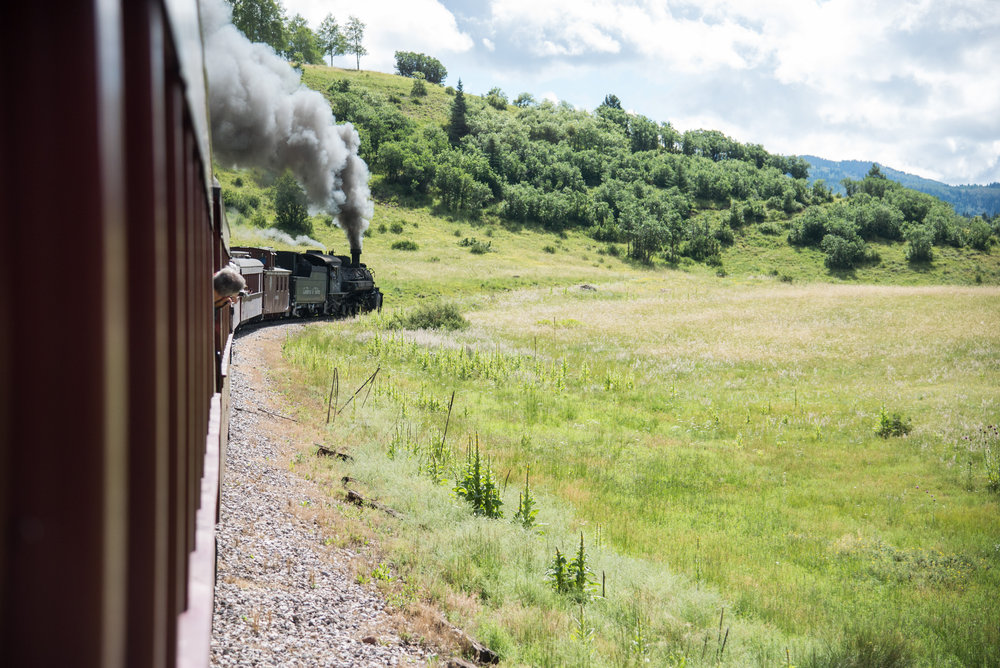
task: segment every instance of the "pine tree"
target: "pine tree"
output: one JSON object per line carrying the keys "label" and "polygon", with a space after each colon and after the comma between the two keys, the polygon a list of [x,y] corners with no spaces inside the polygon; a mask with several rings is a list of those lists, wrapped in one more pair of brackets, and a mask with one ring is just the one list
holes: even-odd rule
{"label": "pine tree", "polygon": [[452,144],[458,144],[461,139],[469,133],[467,122],[467,108],[462,81],[458,80],[455,98],[452,102],[448,130],[449,139]]}

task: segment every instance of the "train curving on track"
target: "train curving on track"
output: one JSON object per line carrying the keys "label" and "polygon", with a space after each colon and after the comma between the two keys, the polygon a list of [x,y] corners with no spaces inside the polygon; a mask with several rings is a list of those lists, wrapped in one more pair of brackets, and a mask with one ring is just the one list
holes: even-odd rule
{"label": "train curving on track", "polygon": [[381,309],[384,296],[375,284],[373,271],[360,262],[360,251],[352,251],[351,257],[325,253],[321,250],[310,250],[303,253],[250,247],[233,247],[231,265],[238,270],[247,282],[247,292],[234,307],[233,321],[237,327],[246,323],[282,318],[321,316],[347,317]]}

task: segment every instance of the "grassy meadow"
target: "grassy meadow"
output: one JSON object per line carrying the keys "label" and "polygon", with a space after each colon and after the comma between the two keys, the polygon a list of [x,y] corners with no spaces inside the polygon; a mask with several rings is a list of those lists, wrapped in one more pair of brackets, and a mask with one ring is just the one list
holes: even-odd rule
{"label": "grassy meadow", "polygon": [[[995,256],[941,258],[922,285],[893,285],[891,250],[870,276],[835,275],[791,247],[742,239],[724,256],[724,271],[699,265],[644,267],[623,262],[621,250],[586,238],[437,218],[429,210],[379,205],[363,254],[387,297],[384,312],[349,321],[316,323],[285,343],[284,356],[292,370],[275,372],[291,411],[318,428],[317,438],[357,455],[353,464],[313,458],[306,445],[289,466],[341,496],[340,476],[351,475],[368,495],[403,513],[399,520],[368,510],[329,511],[328,540],[355,547],[377,537],[381,561],[358,578],[384,586],[396,606],[413,614],[430,601],[514,665],[1000,666],[1000,495],[991,490],[987,471],[1000,442],[983,430],[1000,422],[1000,287],[974,285],[976,272],[995,285]],[[476,440],[502,492],[504,519],[476,518],[453,490]],[[443,300],[456,304],[472,325],[461,331],[401,330],[393,321],[416,306]],[[585,597],[555,593],[546,578],[556,552],[575,557],[582,537],[593,584]],[[328,426],[324,424],[332,376],[337,370],[340,405],[378,368],[377,379]],[[513,522],[528,469],[538,525],[526,530]],[[875,433],[896,415],[910,433],[884,438]],[[342,248],[339,230],[316,228],[318,240]],[[254,243],[251,229],[236,227],[234,243]],[[412,241],[417,250],[393,250],[400,239]]]}

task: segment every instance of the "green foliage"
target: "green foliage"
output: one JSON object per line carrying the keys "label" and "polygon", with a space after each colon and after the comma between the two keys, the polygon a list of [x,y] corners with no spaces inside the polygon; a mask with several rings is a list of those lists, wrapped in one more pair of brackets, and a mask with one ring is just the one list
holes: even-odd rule
{"label": "green foliage", "polygon": [[390,329],[432,329],[459,330],[467,328],[470,324],[456,304],[448,302],[435,302],[433,303],[423,304],[405,315],[396,315],[386,323]]}
{"label": "green foliage", "polygon": [[391,249],[395,250],[414,251],[418,250],[419,247],[418,244],[411,240],[401,240],[392,242]]}
{"label": "green foliage", "polygon": [[427,97],[427,92],[422,73],[418,76],[414,76],[414,81],[410,93],[411,97]]}
{"label": "green foliage", "polygon": [[286,28],[287,40],[286,55],[301,63],[317,64],[322,62],[323,49],[320,47],[318,38],[308,26],[305,19],[300,14],[296,14],[289,22]]}
{"label": "green foliage", "polygon": [[247,192],[237,189],[225,189],[223,192],[223,202],[226,208],[233,208],[242,215],[251,217],[261,204],[261,198],[259,194],[255,192]]}
{"label": "green foliage", "polygon": [[993,230],[980,216],[976,216],[970,223],[966,231],[967,244],[974,249],[988,252],[993,242]]}
{"label": "green foliage", "polygon": [[933,258],[933,234],[928,227],[921,225],[916,225],[907,229],[905,233],[905,237],[907,244],[906,258],[911,262],[930,262]]}
{"label": "green foliage", "polygon": [[895,413],[889,414],[883,406],[880,412],[879,421],[875,429],[875,434],[883,438],[898,437],[904,436],[910,432],[912,428],[910,420],[902,417],[900,413]]}
{"label": "green foliage", "polygon": [[[338,23],[334,16],[328,13],[321,23],[317,35],[317,44],[322,53],[330,57],[330,63],[332,68],[334,56],[343,55],[347,53],[347,45],[346,38],[342,32]],[[347,80],[341,80],[347,83]]]}
{"label": "green foliage", "polygon": [[[325,84],[336,117],[356,124],[361,138],[361,154],[382,178],[374,183],[379,196],[407,196],[407,204],[436,204],[449,213],[474,219],[494,216],[508,222],[556,231],[585,230],[597,241],[624,243],[630,257],[648,265],[687,257],[715,265],[737,245],[733,229],[755,244],[764,235],[786,230],[791,245],[815,247],[823,253],[801,253],[798,257],[835,270],[854,270],[875,264],[874,243],[892,248],[889,257],[899,256],[908,231],[924,226],[933,232],[933,245],[969,246],[979,251],[990,246],[994,232],[987,220],[965,222],[938,199],[906,189],[883,177],[879,168],[850,183],[850,197],[833,200],[828,186],[806,181],[808,164],[801,157],[770,154],[759,144],[743,144],[717,131],[699,129],[680,133],[669,124],[625,112],[621,101],[611,93],[593,113],[549,102],[537,103],[530,94],[521,94],[513,107],[498,87],[473,105],[461,85],[450,100],[444,89],[426,86],[422,97],[420,81],[373,80],[372,73],[365,73],[349,91]],[[409,101],[420,98],[421,109],[402,102],[410,92]],[[723,227],[711,210],[725,212]],[[400,57],[424,55],[399,51]],[[846,279],[855,274],[836,274]]]}
{"label": "green foliage", "polygon": [[477,434],[474,447],[471,442],[467,451],[467,461],[462,477],[457,482],[454,490],[457,496],[465,500],[472,506],[473,514],[492,519],[498,519],[503,517],[502,507],[503,503],[499,489],[488,461],[483,461],[480,454],[479,441]]}
{"label": "green foliage", "polygon": [[290,170],[286,170],[275,182],[272,188],[272,194],[276,215],[275,223],[277,227],[292,235],[307,234],[312,233],[312,226],[308,214],[308,202],[306,194],[293,175]]}
{"label": "green foliage", "polygon": [[495,109],[502,110],[506,109],[508,102],[507,95],[498,87],[494,87],[489,91],[485,97],[486,102]]}
{"label": "green foliage", "polygon": [[570,592],[571,580],[568,570],[568,563],[566,558],[558,548],[546,573],[546,578],[553,590],[558,593],[563,594]]}
{"label": "green foliage", "polygon": [[549,568],[546,573],[546,577],[552,589],[558,593],[567,595],[582,603],[589,599],[596,584],[591,570],[588,564],[588,558],[585,551],[583,534],[581,532],[578,550],[573,559],[568,561],[558,548]]}
{"label": "green foliage", "polygon": [[429,82],[439,84],[443,82],[447,76],[447,70],[439,60],[422,53],[403,51],[396,51],[394,55],[396,64],[395,68],[397,74],[407,77],[413,77],[419,74]]}
{"label": "green foliage", "polygon": [[897,630],[870,628],[866,626],[857,626],[846,629],[841,646],[831,648],[822,654],[812,653],[802,664],[803,668],[908,668],[916,664],[910,644],[901,632]]}
{"label": "green foliage", "polygon": [[528,92],[522,92],[517,96],[513,102],[514,106],[521,108],[527,107],[536,104],[536,100],[532,94]]}
{"label": "green foliage", "polygon": [[687,239],[682,246],[681,254],[694,260],[713,265],[721,264],[721,244],[718,238],[710,231],[708,223],[704,221],[691,226]]}
{"label": "green foliage", "polygon": [[519,494],[519,503],[517,512],[513,517],[514,522],[520,524],[523,528],[528,529],[532,528],[536,523],[536,518],[538,511],[535,507],[536,502],[534,497],[531,493],[529,482],[530,466],[526,470],[524,491]]}
{"label": "green foliage", "polygon": [[356,56],[356,69],[360,70],[360,57],[368,54],[367,50],[363,45],[364,32],[367,25],[353,15],[349,17],[347,25],[344,31],[344,37],[347,47],[346,51]]}
{"label": "green foliage", "polygon": [[284,11],[280,3],[275,0],[228,0],[232,10],[232,22],[250,41],[268,44],[278,53],[282,53],[286,51],[287,37],[284,21]]}
{"label": "green foliage", "polygon": [[972,441],[971,445],[977,450],[982,452],[984,469],[986,476],[988,490],[995,493],[1000,493],[1000,425],[989,425],[978,429],[973,439],[965,437],[966,441]]}
{"label": "green foliage", "polygon": [[866,260],[866,248],[864,240],[855,235],[847,236],[842,236],[834,234],[826,234],[821,243],[821,247],[825,255],[824,262],[830,269],[851,269]]}
{"label": "green foliage", "polygon": [[459,246],[469,248],[470,252],[474,254],[483,254],[496,251],[492,247],[492,242],[490,241],[483,242],[474,237],[470,238],[463,238],[458,244]]}
{"label": "green foliage", "polygon": [[452,144],[456,144],[469,133],[467,114],[467,104],[465,100],[463,85],[461,79],[459,79],[454,99],[451,105],[448,127],[448,137]]}

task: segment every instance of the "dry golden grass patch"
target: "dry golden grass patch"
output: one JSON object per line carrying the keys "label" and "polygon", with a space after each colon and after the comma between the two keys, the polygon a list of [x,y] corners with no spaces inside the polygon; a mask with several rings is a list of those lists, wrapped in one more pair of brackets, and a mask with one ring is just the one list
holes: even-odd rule
{"label": "dry golden grass patch", "polygon": [[[710,363],[767,363],[776,359],[797,363],[836,361],[849,357],[858,363],[881,362],[886,356],[941,354],[954,345],[972,344],[981,337],[991,338],[1000,324],[1000,288],[901,287],[832,285],[791,286],[766,284],[715,287],[706,289],[703,281],[696,292],[662,282],[649,281],[598,286],[600,290],[619,299],[596,296],[592,299],[547,299],[549,290],[522,291],[470,316],[476,324],[530,336],[550,333],[558,322],[572,319],[582,323],[580,327],[559,334],[564,341],[584,343],[607,340],[629,340],[636,353],[657,357],[687,357]],[[970,303],[969,318],[941,318],[938,312],[944,301],[958,299]],[[986,353],[992,349],[980,343]]]}

